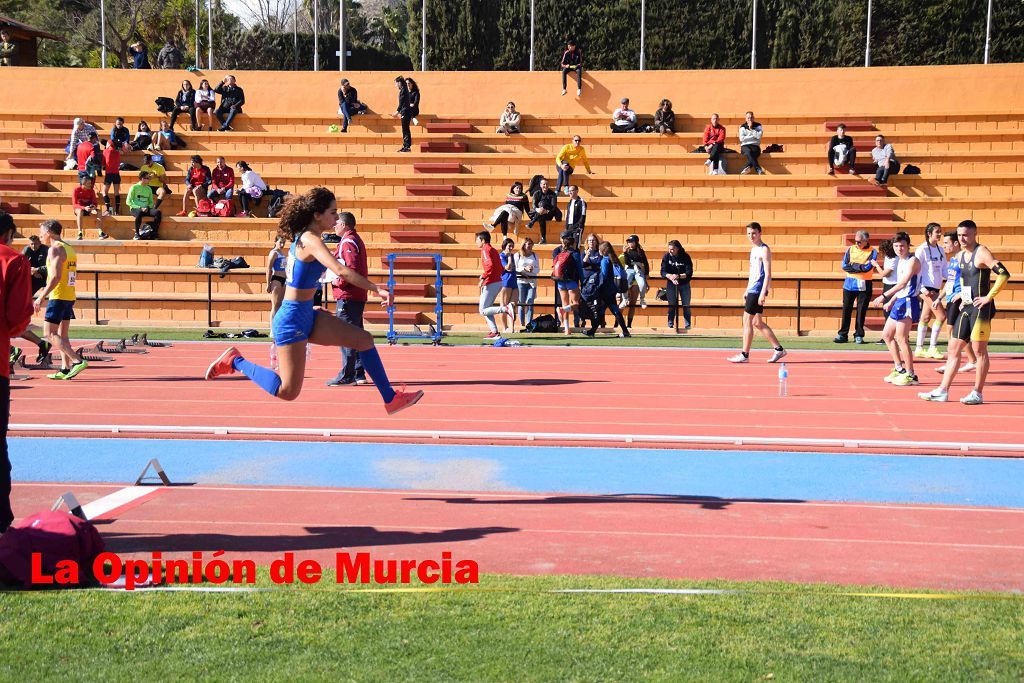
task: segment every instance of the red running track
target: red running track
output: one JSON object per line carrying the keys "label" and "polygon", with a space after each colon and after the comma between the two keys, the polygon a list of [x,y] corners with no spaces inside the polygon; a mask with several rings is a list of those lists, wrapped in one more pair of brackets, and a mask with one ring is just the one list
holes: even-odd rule
{"label": "red running track", "polygon": [[[1007,591],[1024,589],[1024,510],[906,505],[822,503],[768,503],[647,496],[544,495],[509,493],[457,493],[198,486],[165,488],[141,504],[122,510],[99,528],[112,552],[143,557],[160,550],[166,559],[225,550],[228,558],[251,558],[264,565],[288,551],[332,567],[338,550],[369,551],[378,559],[439,559],[443,551],[478,562],[482,572],[518,574],[586,574],[693,579],[771,580],[921,588]],[[90,484],[14,484],[15,509],[42,509],[70,487],[84,503],[117,490],[117,486]]]}
{"label": "red running track", "polygon": [[[158,348],[145,355],[116,355],[112,363],[96,363],[71,382],[49,381],[36,371],[30,381],[14,383],[12,424],[223,426],[227,427],[406,430],[474,430],[508,435],[548,432],[674,436],[871,439],[972,444],[1024,444],[1024,355],[995,355],[983,406],[965,407],[955,400],[969,391],[973,377],[959,376],[947,404],[929,404],[916,399],[916,392],[937,385],[936,361],[919,363],[924,387],[894,387],[881,381],[891,367],[885,353],[793,351],[788,358],[790,397],[778,398],[777,366],[765,364],[767,352],[755,351],[750,364],[737,366],[724,361],[729,352],[719,350],[576,347],[380,347],[392,381],[427,391],[421,404],[388,418],[373,387],[328,388],[323,383],[337,372],[338,352],[316,346],[300,399],[290,403],[273,400],[241,375],[205,382],[200,377],[227,343],[178,343],[172,348]],[[240,345],[256,362],[267,362],[268,344]]]}

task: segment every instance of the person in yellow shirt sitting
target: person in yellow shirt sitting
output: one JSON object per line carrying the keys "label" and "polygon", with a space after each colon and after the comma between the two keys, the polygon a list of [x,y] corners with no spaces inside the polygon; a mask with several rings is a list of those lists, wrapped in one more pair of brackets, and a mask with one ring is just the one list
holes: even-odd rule
{"label": "person in yellow shirt sitting", "polygon": [[568,195],[569,179],[579,163],[583,164],[589,174],[593,175],[585,149],[581,146],[581,139],[579,135],[574,135],[571,144],[566,144],[555,157],[557,172],[556,196],[564,186]]}
{"label": "person in yellow shirt sitting", "polygon": [[51,379],[71,379],[88,367],[88,363],[71,347],[69,336],[70,321],[75,318],[74,305],[76,300],[77,258],[75,250],[62,239],[62,226],[58,221],[52,219],[41,222],[39,234],[41,242],[48,248],[47,263],[48,284],[35,296],[34,308],[37,313],[41,310],[44,300],[49,299],[44,318],[44,332],[52,347],[58,350],[62,361],[60,370],[47,377]]}
{"label": "person in yellow shirt sitting", "polygon": [[143,158],[144,162],[139,171],[148,173],[150,177],[150,186],[155,196],[155,204],[150,208],[158,209],[164,198],[170,195],[171,191],[167,184],[167,175],[165,167],[159,163],[154,163],[152,155],[147,153]]}

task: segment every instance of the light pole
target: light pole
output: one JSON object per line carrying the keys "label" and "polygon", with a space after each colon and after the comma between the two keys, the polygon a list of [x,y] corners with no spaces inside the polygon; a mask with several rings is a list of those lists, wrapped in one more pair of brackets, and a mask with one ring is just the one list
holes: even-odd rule
{"label": "light pole", "polygon": [[208,70],[213,70],[213,33],[212,26],[213,4],[213,0],[208,0]]}
{"label": "light pole", "polygon": [[990,56],[991,28],[992,22],[993,0],[989,0],[988,3],[986,29],[986,34],[984,52],[984,64],[989,64]]}
{"label": "light pole", "polygon": [[345,65],[345,0],[339,0],[340,4],[339,15],[339,71],[345,71]]}
{"label": "light pole", "polygon": [[640,36],[640,53],[639,70],[643,71],[645,67],[645,0],[641,0],[641,13]]}
{"label": "light pole", "polygon": [[752,28],[751,51],[751,69],[757,69],[756,52],[756,43],[757,21],[757,12],[758,2],[757,0],[753,0],[752,7]]}
{"label": "light pole", "polygon": [[421,71],[427,71],[427,49],[426,45],[427,27],[427,20],[426,16],[427,6],[427,0],[422,0],[422,5],[421,12],[422,16],[421,39]]}
{"label": "light pole", "polygon": [[200,0],[196,0],[195,6],[196,10],[195,25],[195,68],[199,70],[200,64],[200,17],[201,11]]}
{"label": "light pole", "polygon": [[870,67],[870,53],[871,31],[872,0],[868,0],[867,17],[866,39],[865,56],[865,67]]}
{"label": "light pole", "polygon": [[535,0],[530,0],[530,47],[529,68],[530,72],[534,70],[534,40],[535,32],[534,28],[535,10]]}
{"label": "light pole", "polygon": [[100,0],[100,8],[101,16],[100,20],[101,26],[101,68],[106,69],[107,55],[106,34],[105,27],[106,29],[105,14],[105,4],[104,0]]}
{"label": "light pole", "polygon": [[318,0],[314,0],[313,7],[313,18],[314,50],[314,71],[319,71],[318,30],[319,6]]}

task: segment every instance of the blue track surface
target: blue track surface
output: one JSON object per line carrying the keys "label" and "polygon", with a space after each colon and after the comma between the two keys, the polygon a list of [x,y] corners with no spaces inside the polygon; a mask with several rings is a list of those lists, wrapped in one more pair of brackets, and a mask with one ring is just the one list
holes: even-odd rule
{"label": "blue track surface", "polygon": [[551,492],[603,494],[636,493],[727,498],[920,503],[1024,508],[1024,459],[968,457],[893,456],[739,451],[697,451],[638,449],[475,446],[188,440],[15,438],[9,441],[15,481],[132,482],[149,458],[157,456],[174,482],[434,490]]}

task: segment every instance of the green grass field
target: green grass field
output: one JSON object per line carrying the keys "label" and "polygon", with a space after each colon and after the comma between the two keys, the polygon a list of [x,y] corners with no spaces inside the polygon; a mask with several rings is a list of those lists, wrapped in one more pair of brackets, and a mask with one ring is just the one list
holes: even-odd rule
{"label": "green grass field", "polygon": [[[560,334],[518,334],[510,336],[526,345],[567,346],[710,348],[735,349],[740,343],[740,338],[732,336],[700,335],[638,335],[628,339],[620,339],[614,336],[599,336],[592,340],[577,334],[567,338]],[[147,332],[152,340],[189,341],[202,341],[205,330],[198,329],[89,326],[72,327],[72,333],[75,339],[97,339],[116,340],[136,333]],[[831,339],[816,337],[784,337],[780,340],[789,349],[837,350],[848,351],[874,351],[885,350],[883,345],[872,343],[857,345],[850,343],[841,345],[832,343]],[[443,344],[478,346],[486,344],[482,334],[460,334],[445,335]],[[1024,340],[1018,341],[994,341],[989,345],[993,352],[1024,352]],[[258,342],[269,343],[269,337],[260,339],[212,340],[207,341],[238,343]],[[404,344],[430,344],[428,340],[399,340]],[[754,349],[767,349],[768,345],[758,339],[754,345]],[[377,334],[378,345],[386,343],[385,335]],[[217,331],[228,332],[239,330],[225,328]]]}
{"label": "green grass field", "polygon": [[[483,577],[479,586],[441,592],[367,593],[325,584],[310,588],[283,587],[255,593],[117,593],[99,590],[0,594],[0,681],[108,679],[308,680],[312,679],[470,681],[567,680],[824,681],[1019,681],[1024,673],[1024,597],[966,593],[951,599],[917,599],[848,596],[838,587],[573,577]],[[726,595],[550,594],[546,590],[577,587],[684,587],[745,589],[754,592]]]}

